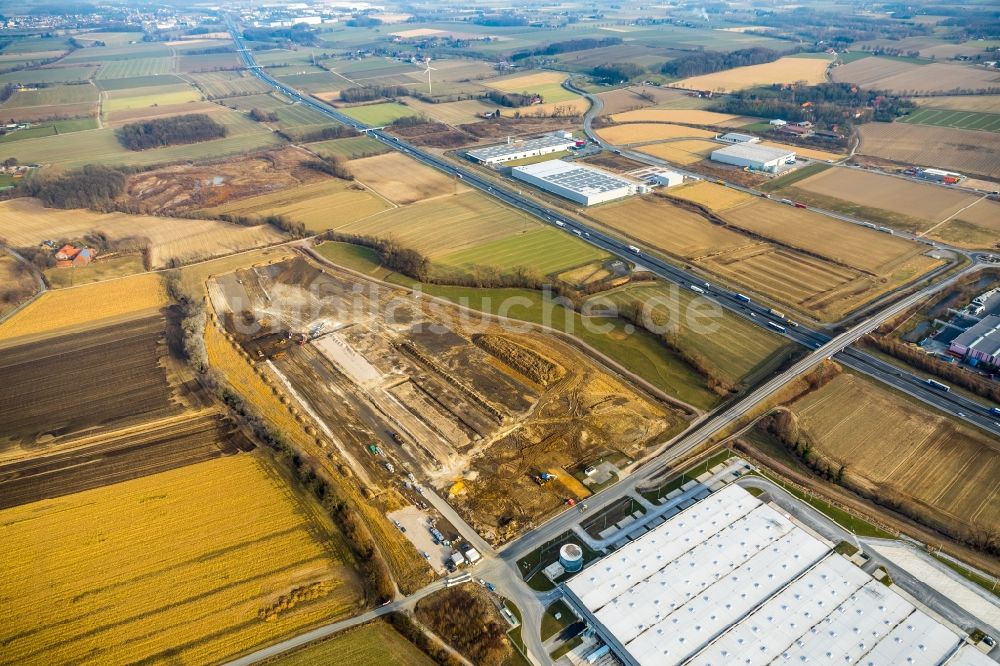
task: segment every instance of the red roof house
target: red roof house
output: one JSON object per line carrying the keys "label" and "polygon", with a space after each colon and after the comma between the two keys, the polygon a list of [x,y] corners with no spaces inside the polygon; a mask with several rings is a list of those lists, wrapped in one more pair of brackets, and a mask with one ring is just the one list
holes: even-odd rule
{"label": "red roof house", "polygon": [[68,244],[63,246],[60,250],[58,250],[55,256],[58,261],[66,261],[75,259],[80,250]]}

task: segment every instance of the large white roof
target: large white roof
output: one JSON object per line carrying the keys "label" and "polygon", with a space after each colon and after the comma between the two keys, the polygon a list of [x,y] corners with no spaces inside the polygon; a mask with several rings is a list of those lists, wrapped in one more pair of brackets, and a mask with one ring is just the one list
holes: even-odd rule
{"label": "large white roof", "polygon": [[963,637],[832,551],[829,545],[732,483],[591,566],[571,580],[566,586],[609,635],[622,645],[634,664],[663,666],[685,662],[705,666],[810,663],[878,665],[985,664],[973,652],[961,649]]}
{"label": "large white roof", "polygon": [[711,156],[714,160],[717,155],[723,155],[740,159],[752,160],[767,163],[777,160],[790,159],[795,157],[796,152],[778,148],[771,147],[753,143],[739,143],[712,151]]}
{"label": "large white roof", "polygon": [[514,167],[511,172],[515,177],[519,174],[526,174],[563,187],[582,194],[591,195],[630,187],[636,184],[632,181],[593,167],[581,164],[555,159],[528,165]]}

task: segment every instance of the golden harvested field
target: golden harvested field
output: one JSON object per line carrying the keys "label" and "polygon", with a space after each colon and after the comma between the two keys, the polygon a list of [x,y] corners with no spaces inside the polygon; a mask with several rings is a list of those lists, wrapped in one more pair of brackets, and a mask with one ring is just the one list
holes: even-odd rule
{"label": "golden harvested field", "polygon": [[724,127],[745,125],[753,121],[742,117],[708,111],[675,109],[663,109],[649,108],[619,113],[612,116],[612,120],[623,123],[628,122],[666,122],[721,126]]}
{"label": "golden harvested field", "polygon": [[950,221],[933,229],[928,235],[958,246],[973,248],[987,248],[993,250],[1000,249],[1000,203],[986,199],[981,199],[965,210],[961,211]]}
{"label": "golden harvested field", "polygon": [[681,138],[714,138],[717,133],[704,130],[678,125],[663,123],[630,123],[603,128],[597,131],[598,135],[604,140],[613,144],[629,144]]}
{"label": "golden harvested field", "polygon": [[525,92],[541,94],[545,102],[559,102],[577,99],[578,95],[562,88],[562,82],[568,77],[565,73],[545,71],[536,71],[534,72],[527,72],[481,81],[482,85],[505,92],[520,93]]}
{"label": "golden harvested field", "polygon": [[340,226],[336,230],[347,233],[397,238],[403,246],[412,248],[432,257],[438,256],[541,228],[534,220],[483,195],[472,191],[414,204],[359,221]]}
{"label": "golden harvested field", "polygon": [[743,192],[730,188],[706,181],[700,181],[669,189],[667,194],[700,204],[713,211],[720,211],[753,200],[752,196]]}
{"label": "golden harvested field", "polygon": [[927,221],[940,222],[975,201],[978,197],[969,193],[928,183],[919,183],[914,181],[857,169],[831,168],[794,184],[794,188],[855,203],[898,213]]}
{"label": "golden harvested field", "polygon": [[588,216],[607,226],[635,239],[672,254],[688,258],[699,257],[716,252],[723,252],[756,244],[751,240],[738,233],[710,223],[700,215],[672,205],[658,196],[632,197],[621,202],[608,204],[587,212]]}
{"label": "golden harvested field", "polygon": [[118,318],[136,318],[168,305],[168,299],[160,275],[147,273],[141,275],[65,289],[46,292],[15,315],[0,325],[0,340],[6,341],[17,337],[51,333],[67,327],[80,327]]}
{"label": "golden harvested field", "polygon": [[[728,223],[774,240],[788,246],[803,250],[874,275],[887,275],[912,258],[924,252],[924,246],[898,237],[834,219],[824,215],[758,198],[747,204],[728,209],[723,216]],[[933,260],[926,258],[927,269],[937,263]]]}
{"label": "golden harvested field", "polygon": [[412,97],[407,99],[407,106],[437,121],[450,125],[457,125],[482,121],[478,114],[495,111],[497,105],[491,105],[478,100],[463,100],[454,102],[438,103],[428,103]]}
{"label": "golden harvested field", "polygon": [[703,267],[735,284],[743,285],[755,292],[823,320],[835,320],[872,297],[873,281],[855,270],[834,265],[822,260],[762,243],[737,251],[715,254],[697,262]]}
{"label": "golden harvested field", "polygon": [[771,63],[735,68],[730,70],[688,78],[669,85],[689,89],[719,91],[731,91],[761,85],[768,85],[778,83],[793,83],[804,81],[812,85],[824,82],[825,74],[829,61],[824,59],[785,57]]}
{"label": "golden harvested field", "polygon": [[352,160],[348,167],[357,180],[386,198],[398,204],[406,204],[442,196],[469,191],[468,187],[432,168],[424,165],[399,152],[392,151],[381,155]]}
{"label": "golden harvested field", "polygon": [[898,93],[922,93],[954,91],[960,89],[983,89],[1000,87],[1000,73],[966,65],[936,63],[925,65],[920,65],[874,57],[862,59],[833,69],[834,81],[854,83],[864,88],[873,88]]}
{"label": "golden harvested field", "polygon": [[690,140],[679,140],[643,146],[641,152],[672,162],[683,165],[693,164],[708,158],[711,152],[723,146],[718,143],[701,139],[694,139]]}
{"label": "golden harvested field", "polygon": [[868,123],[860,127],[861,144],[858,153],[904,163],[952,170],[965,174],[975,174],[995,180],[1000,179],[1000,133],[958,129],[912,124],[886,123]]}
{"label": "golden harvested field", "polygon": [[554,116],[561,117],[570,117],[582,115],[589,109],[589,103],[583,97],[574,99],[525,107],[518,109],[499,107],[503,117],[548,117]]}
{"label": "golden harvested field", "polygon": [[228,213],[249,216],[285,215],[291,220],[304,223],[309,232],[322,232],[374,214],[389,208],[389,204],[371,192],[363,189],[354,189],[347,182],[326,180],[245,199],[204,211],[213,214]]}
{"label": "golden harvested field", "polygon": [[363,597],[345,545],[318,508],[304,504],[252,455],[236,455],[3,511],[0,541],[5,557],[5,575],[0,582],[8,619],[0,630],[5,660],[14,663],[93,663],[120,664],[142,662],[215,663],[356,610]]}
{"label": "golden harvested field", "polygon": [[830,161],[837,161],[842,159],[846,156],[841,153],[837,153],[776,142],[770,141],[761,141],[760,145],[783,149],[784,150],[793,151],[800,156],[817,160]]}
{"label": "golden harvested field", "polygon": [[847,482],[889,499],[901,500],[909,507],[924,515],[934,524],[947,525],[953,533],[978,528],[996,533],[1000,528],[1000,445],[982,431],[928,410],[877,384],[846,372],[826,386],[794,403],[791,408],[799,417],[801,429],[813,442],[813,451],[837,464],[845,463]]}
{"label": "golden harvested field", "polygon": [[939,96],[924,98],[914,98],[919,107],[927,107],[939,109],[960,110],[974,112],[996,113],[1000,114],[1000,95],[972,95],[968,96]]}
{"label": "golden harvested field", "polygon": [[273,227],[265,225],[246,227],[215,220],[190,219],[132,215],[120,213],[98,213],[88,210],[69,210],[46,208],[37,199],[21,198],[0,203],[0,236],[6,237],[13,246],[33,246],[46,239],[80,238],[93,231],[104,232],[111,241],[132,237],[149,239],[150,263],[153,268],[165,267],[174,261],[183,263],[275,243],[283,240],[283,236]]}

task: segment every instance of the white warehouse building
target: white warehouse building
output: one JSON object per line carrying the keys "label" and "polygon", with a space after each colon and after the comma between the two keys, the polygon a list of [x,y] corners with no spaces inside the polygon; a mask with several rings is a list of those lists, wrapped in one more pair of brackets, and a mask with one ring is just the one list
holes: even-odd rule
{"label": "white warehouse building", "polygon": [[830,664],[876,666],[996,666],[992,660],[967,641],[960,629],[934,617],[833,550],[833,545],[794,523],[786,514],[764,503],[736,484],[730,484],[675,515],[659,526],[589,566],[561,586],[567,600],[625,666],[724,666],[730,664]]}
{"label": "white warehouse building", "polygon": [[470,158],[482,164],[493,165],[515,160],[545,155],[567,150],[576,146],[576,141],[569,132],[561,131],[533,139],[510,141],[506,143],[468,150],[466,154]]}
{"label": "white warehouse building", "polygon": [[711,160],[741,167],[748,167],[753,170],[776,173],[782,165],[795,160],[796,152],[760,145],[753,143],[740,143],[715,150],[711,154]]}
{"label": "white warehouse building", "polygon": [[578,203],[588,206],[627,197],[646,187],[635,182],[593,167],[559,160],[550,160],[529,165],[513,167],[510,174],[515,178],[531,184],[539,188]]}

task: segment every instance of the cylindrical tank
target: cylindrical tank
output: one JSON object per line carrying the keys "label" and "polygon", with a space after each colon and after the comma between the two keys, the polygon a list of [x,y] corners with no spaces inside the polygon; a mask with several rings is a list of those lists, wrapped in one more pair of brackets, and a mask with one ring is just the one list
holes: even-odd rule
{"label": "cylindrical tank", "polygon": [[581,570],[583,566],[583,551],[579,545],[572,543],[568,543],[561,547],[559,553],[559,562],[567,572],[577,572]]}

